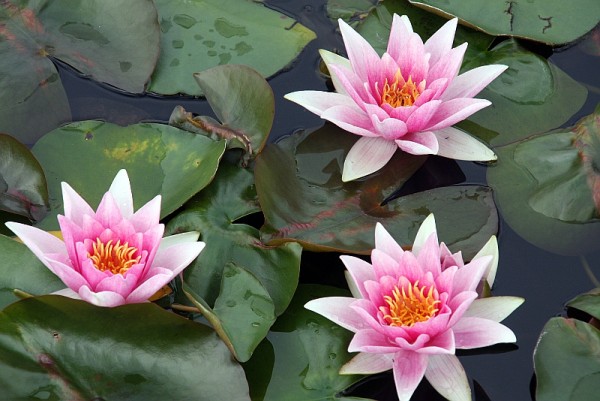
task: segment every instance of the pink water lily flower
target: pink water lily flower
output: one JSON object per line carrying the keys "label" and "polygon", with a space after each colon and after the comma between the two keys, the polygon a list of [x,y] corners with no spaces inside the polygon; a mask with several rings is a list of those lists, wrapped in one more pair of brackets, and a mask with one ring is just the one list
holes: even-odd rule
{"label": "pink water lily flower", "polygon": [[478,298],[477,288],[482,279],[488,281],[498,255],[495,237],[466,265],[460,253],[452,254],[444,243],[439,244],[432,214],[424,222],[418,232],[412,251],[404,251],[379,223],[375,230],[375,247],[371,255],[371,264],[359,258],[348,256],[341,257],[347,269],[347,281],[354,297],[325,297],[307,302],[306,308],[320,314],[355,334],[347,350],[359,353],[341,368],[341,374],[372,374],[392,369],[399,399],[408,401],[424,376],[438,392],[449,400],[471,401],[471,394],[466,374],[455,353],[455,349],[469,349],[516,341],[514,333],[500,322],[524,301],[520,297],[505,297]]}
{"label": "pink water lily flower", "polygon": [[198,242],[199,232],[189,232],[163,238],[164,225],[159,223],[161,196],[157,196],[134,213],[132,195],[129,179],[125,170],[120,170],[116,176],[109,190],[103,197],[95,213],[88,204],[77,192],[66,183],[62,183],[64,209],[65,215],[58,218],[64,242],[47,232],[30,226],[13,222],[5,223],[52,272],[58,276],[68,288],[56,293],[82,299],[95,305],[112,307],[124,304],[144,302],[175,277],[197,257],[204,247],[204,242]]}
{"label": "pink water lily flower", "polygon": [[351,181],[377,171],[389,161],[398,148],[413,155],[434,154],[456,159],[476,161],[496,160],[495,154],[483,144],[464,132],[451,126],[490,104],[488,100],[472,98],[508,67],[504,65],[490,65],[479,67],[458,75],[467,44],[452,48],[457,19],[450,20],[424,43],[419,35],[413,32],[409,17],[394,15],[386,53],[380,57],[368,42],[341,19],[339,24],[349,60],[322,49],[321,54],[329,70],[336,92],[302,91],[286,94],[286,98],[346,130],[361,137],[350,150],[344,162],[342,180]]}

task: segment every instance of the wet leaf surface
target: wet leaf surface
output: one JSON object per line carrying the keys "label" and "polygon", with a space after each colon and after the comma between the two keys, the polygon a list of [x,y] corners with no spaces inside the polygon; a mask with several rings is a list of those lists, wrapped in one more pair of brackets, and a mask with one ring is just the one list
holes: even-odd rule
{"label": "wet leaf surface", "polygon": [[269,77],[288,65],[315,36],[313,32],[285,15],[265,7],[262,3],[248,0],[197,0],[182,2],[174,2],[170,0],[156,0],[162,36],[161,41],[161,54],[149,88],[150,91],[162,94],[185,93],[191,95],[201,95],[201,91],[194,81],[193,74],[218,65],[229,64],[241,64],[251,66],[265,77]]}
{"label": "wet leaf surface", "polygon": [[482,2],[475,0],[408,0],[412,4],[434,13],[445,16],[456,16],[467,23],[492,35],[509,35],[533,40],[553,45],[569,43],[586,34],[600,22],[600,3],[594,0],[574,0],[567,3],[560,0],[515,0],[511,1],[499,0],[493,0]]}
{"label": "wet leaf surface", "polygon": [[127,169],[132,186],[134,205],[136,210],[157,195],[162,193],[161,218],[175,210],[212,180],[225,149],[225,141],[216,141],[163,124],[144,123],[123,127],[99,121],[83,121],[64,126],[51,132],[38,141],[32,150],[44,169],[49,186],[51,213],[41,224],[46,228],[57,229],[55,216],[62,209],[61,181],[68,182],[93,208],[97,206],[119,169]]}
{"label": "wet leaf surface", "polygon": [[208,327],[185,319],[149,303],[126,305],[114,308],[104,308],[59,296],[44,296],[22,300],[9,306],[0,313],[0,368],[3,373],[0,377],[0,383],[5,399],[35,399],[86,400],[97,399],[158,400],[171,399],[197,401],[223,399],[240,401],[249,399],[247,385],[242,368],[233,361],[228,349]]}
{"label": "wet leaf surface", "polygon": [[48,207],[48,191],[44,174],[41,166],[28,149],[10,135],[0,134],[0,209],[27,217],[32,220],[40,220],[46,215]]}

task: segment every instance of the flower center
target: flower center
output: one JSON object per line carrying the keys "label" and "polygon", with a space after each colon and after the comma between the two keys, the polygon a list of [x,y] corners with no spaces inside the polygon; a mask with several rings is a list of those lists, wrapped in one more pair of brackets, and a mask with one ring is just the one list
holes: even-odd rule
{"label": "flower center", "polygon": [[93,251],[87,255],[98,270],[103,271],[109,270],[114,274],[125,274],[127,270],[140,261],[141,257],[140,256],[134,257],[135,254],[138,253],[138,249],[129,245],[127,242],[121,244],[119,239],[115,244],[111,239],[107,243],[103,243],[98,237],[93,245]]}
{"label": "flower center", "polygon": [[420,95],[419,87],[413,82],[411,76],[405,81],[400,70],[395,73],[394,81],[390,84],[387,78],[386,79],[382,89],[381,100],[381,104],[387,103],[389,105],[394,108],[402,106],[412,106]]}
{"label": "flower center", "polygon": [[405,326],[410,327],[419,322],[426,321],[435,315],[439,310],[438,306],[440,302],[438,299],[439,295],[437,291],[433,287],[419,286],[418,279],[414,284],[410,283],[407,287],[401,289],[395,286],[391,295],[384,296],[386,305],[378,307],[383,314],[383,318],[386,323],[391,326]]}

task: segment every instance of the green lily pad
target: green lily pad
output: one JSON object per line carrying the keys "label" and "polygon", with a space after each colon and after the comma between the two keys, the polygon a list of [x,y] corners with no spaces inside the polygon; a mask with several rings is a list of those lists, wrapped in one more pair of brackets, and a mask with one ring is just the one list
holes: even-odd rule
{"label": "green lily pad", "polygon": [[236,400],[249,400],[248,389],[242,368],[231,359],[228,349],[208,327],[182,318],[151,304],[135,304],[112,308],[104,308],[59,296],[43,296],[23,300],[9,306],[0,313],[0,384],[5,399],[116,400],[160,400],[171,399],[197,401],[201,400],[212,401],[219,399]]}
{"label": "green lily pad", "polygon": [[571,42],[582,36],[594,28],[600,21],[600,3],[595,0],[575,0],[568,2],[557,0],[535,0],[519,1],[491,0],[484,2],[476,0],[409,0],[411,4],[442,16],[456,16],[466,23],[491,35],[508,35],[537,41],[552,45],[557,45]]}
{"label": "green lily pad", "polygon": [[[490,49],[495,37],[458,25],[454,42],[455,47],[467,41],[468,45],[461,70],[464,71],[488,64],[501,64],[508,65],[509,69],[496,79],[476,97],[491,100],[492,105],[479,111],[457,126],[494,146],[498,146],[558,127],[569,119],[585,102],[587,91],[584,87],[548,61],[525,49],[514,40],[507,40]],[[393,14],[406,15],[410,18],[414,30],[425,40],[448,20],[417,8],[404,1],[397,2],[385,2],[377,6],[357,29],[381,55],[386,50]]]}
{"label": "green lily pad", "polygon": [[574,127],[551,132],[498,148],[497,152],[499,160],[496,165],[488,169],[487,176],[489,184],[495,190],[498,206],[508,224],[520,235],[537,246],[552,252],[564,254],[579,254],[598,249],[599,245],[596,239],[600,232],[600,221],[597,216],[600,205],[600,184],[597,171],[594,167],[600,154],[599,123],[600,107],[595,113],[581,120]]}
{"label": "green lily pad", "polygon": [[159,29],[156,10],[152,2],[147,0],[121,0],[109,2],[98,0],[90,0],[83,5],[76,0],[28,1],[6,2],[0,6],[0,98],[0,130],[11,133],[24,143],[31,144],[43,134],[70,119],[70,111],[67,99],[56,69],[51,58],[61,60],[94,79],[131,92],[143,92],[145,84],[154,68],[159,53]]}
{"label": "green lily pad", "polygon": [[295,240],[311,250],[369,254],[374,247],[374,230],[376,222],[381,222],[400,244],[407,247],[411,245],[417,230],[424,218],[431,213],[435,213],[441,239],[455,249],[460,249],[467,257],[473,256],[497,229],[497,216],[490,189],[477,186],[457,186],[437,188],[403,196],[383,204],[387,197],[405,183],[426,159],[398,151],[387,165],[378,173],[363,180],[346,183],[341,182],[341,170],[345,156],[356,140],[356,136],[351,135],[328,123],[324,128],[310,133],[295,134],[265,148],[255,161],[256,188],[265,218],[265,225],[261,228],[262,238],[268,244],[275,245]]}
{"label": "green lily pad", "polygon": [[25,216],[33,220],[41,220],[47,212],[48,206],[48,191],[44,174],[41,166],[28,149],[14,138],[8,135],[0,134],[0,209]]}
{"label": "green lily pad", "polygon": [[252,359],[243,365],[249,382],[252,399],[256,401],[337,400],[350,400],[359,398],[341,397],[337,394],[357,381],[362,376],[352,375],[339,375],[339,368],[351,358],[347,348],[353,333],[338,326],[327,319],[304,308],[304,304],[312,299],[329,296],[349,296],[348,291],[319,285],[300,285],[289,308],[277,321],[264,342],[260,345]]}
{"label": "green lily pad", "polygon": [[[201,239],[207,246],[201,254],[184,272],[184,280],[192,291],[194,303],[222,320],[227,337],[240,337],[230,339],[235,348],[235,353],[242,361],[251,355],[252,347],[244,343],[249,341],[253,347],[266,335],[266,331],[272,322],[269,305],[272,301],[275,317],[283,313],[292,298],[298,282],[301,248],[297,243],[289,243],[278,246],[268,246],[261,242],[258,230],[252,226],[234,222],[238,219],[260,211],[256,198],[253,174],[249,171],[224,162],[220,167],[214,180],[209,186],[187,203],[185,209],[171,220],[167,226],[167,232],[171,234],[193,230],[201,232]],[[235,315],[254,305],[255,311],[242,320],[235,322]],[[248,323],[252,326],[250,330],[244,329]],[[214,305],[211,312],[210,305]]]}
{"label": "green lily pad", "polygon": [[536,395],[536,401],[596,401],[600,390],[600,361],[598,357],[598,349],[600,349],[600,331],[591,325],[581,321],[557,317],[551,319],[543,328],[534,353],[534,366],[537,380]]}
{"label": "green lily pad", "polygon": [[208,116],[194,116],[184,110],[181,106],[177,106],[171,115],[169,124],[192,132],[204,134],[208,131],[211,138],[227,140],[228,148],[240,148],[244,150],[245,154],[241,161],[244,166],[262,150],[270,132],[273,123],[275,103],[272,89],[265,79],[257,72],[251,68],[243,65],[224,65],[211,68],[200,73],[195,73],[194,77],[204,93],[210,105],[220,122],[216,121]]}
{"label": "green lily pad", "polygon": [[16,289],[35,295],[46,294],[66,288],[61,280],[46,267],[39,260],[25,245],[6,236],[0,235],[0,253],[1,257],[0,270],[0,309],[17,300],[12,291]]}
{"label": "green lily pad", "polygon": [[52,212],[41,224],[44,228],[57,229],[55,216],[62,209],[61,181],[68,182],[94,208],[108,189],[118,170],[126,168],[131,182],[134,199],[134,208],[137,209],[158,194],[162,194],[161,217],[168,215],[208,184],[213,178],[225,148],[225,141],[216,142],[203,136],[193,134],[167,125],[146,123],[122,127],[101,121],[84,121],[66,125],[47,134],[37,142],[32,151],[44,169],[47,178]]}
{"label": "green lily pad", "polygon": [[587,293],[579,295],[567,302],[566,306],[572,307],[580,310],[586,313],[595,318],[600,320],[600,289],[596,288]]}
{"label": "green lily pad", "polygon": [[248,0],[191,0],[184,2],[175,2],[168,0],[156,0],[155,3],[158,10],[162,35],[161,42],[161,53],[156,69],[153,74],[149,90],[161,94],[185,93],[191,95],[202,95],[201,91],[195,83],[192,74],[218,65],[229,64],[244,64],[252,67],[265,77],[269,77],[287,66],[315,36],[314,32],[281,13],[267,8],[261,3]]}
{"label": "green lily pad", "polygon": [[347,22],[352,23],[367,16],[372,9],[378,4],[378,0],[327,0],[327,14],[331,19],[336,20],[340,18]]}
{"label": "green lily pad", "polygon": [[210,308],[201,297],[188,288],[184,290],[186,295],[212,325],[217,333],[228,346],[238,361],[244,362],[248,360],[260,342],[266,335],[275,320],[274,305],[273,301],[265,288],[251,272],[239,266],[228,264],[223,270],[220,293],[215,301],[214,308]]}

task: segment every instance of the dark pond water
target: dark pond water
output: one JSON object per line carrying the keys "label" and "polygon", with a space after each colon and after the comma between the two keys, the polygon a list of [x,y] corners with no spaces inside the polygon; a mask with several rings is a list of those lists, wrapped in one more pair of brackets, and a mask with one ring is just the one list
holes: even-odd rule
{"label": "dark pond water", "polygon": [[[544,251],[520,238],[501,218],[499,235],[500,263],[494,291],[494,295],[512,295],[526,297],[526,303],[506,320],[505,324],[513,329],[517,336],[517,345],[497,346],[481,351],[460,354],[467,373],[474,385],[476,400],[531,400],[534,389],[532,355],[540,331],[549,318],[562,314],[564,303],[573,297],[594,287],[579,257],[566,257]],[[327,90],[326,80],[318,73],[319,56],[318,49],[344,49],[335,25],[325,15],[325,0],[273,0],[267,2],[270,6],[293,16],[317,34],[317,39],[308,46],[290,69],[269,80],[275,93],[276,102],[276,116],[270,140],[274,141],[297,130],[314,128],[324,124],[320,118],[294,104],[283,99],[283,95],[291,91],[311,89]],[[207,101],[183,97],[160,98],[149,96],[122,96],[108,88],[79,77],[67,68],[61,68],[61,76],[70,99],[74,120],[103,119],[125,125],[143,120],[167,121],[174,106],[183,105],[188,111],[211,115]],[[586,104],[566,125],[571,125],[581,117],[591,113],[600,100],[600,80],[598,59],[585,54],[575,46],[550,55],[551,60],[574,78],[596,90],[591,90]],[[331,254],[316,256],[306,253],[303,257],[302,281],[323,283],[344,286],[343,269],[337,255]],[[356,387],[351,394],[383,400],[396,400],[391,372],[372,377]],[[485,184],[485,167],[471,163],[446,161],[432,157],[430,163],[441,163],[449,173],[468,183]],[[413,400],[436,400],[441,399],[424,381],[414,395]],[[600,253],[584,255],[593,270],[600,278]]]}

